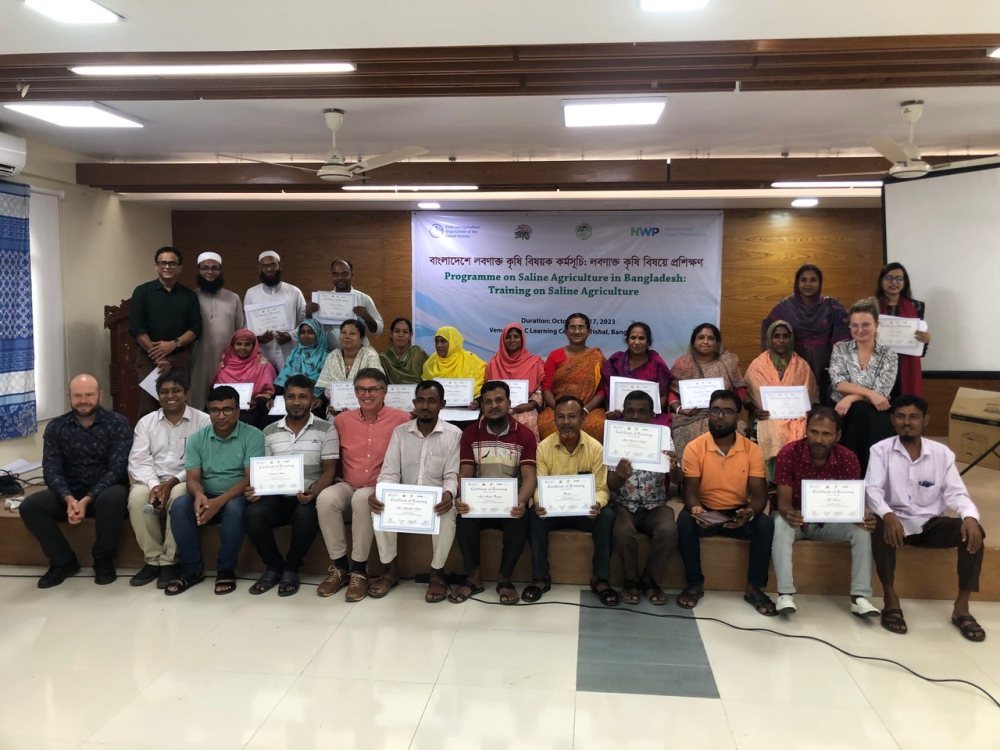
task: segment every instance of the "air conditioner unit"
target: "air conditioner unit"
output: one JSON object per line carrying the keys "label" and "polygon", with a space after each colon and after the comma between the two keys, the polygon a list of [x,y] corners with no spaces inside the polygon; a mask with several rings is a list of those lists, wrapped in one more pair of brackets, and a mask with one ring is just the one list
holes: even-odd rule
{"label": "air conditioner unit", "polygon": [[24,169],[26,158],[26,141],[21,138],[0,132],[0,178],[16,176]]}

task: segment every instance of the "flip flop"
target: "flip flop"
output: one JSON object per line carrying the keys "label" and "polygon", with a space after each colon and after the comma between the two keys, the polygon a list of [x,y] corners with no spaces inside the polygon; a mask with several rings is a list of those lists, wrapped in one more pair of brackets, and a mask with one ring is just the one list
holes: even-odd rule
{"label": "flip flop", "polygon": [[966,614],[951,618],[951,623],[957,628],[965,639],[974,642],[981,642],[985,640],[986,636],[985,631],[977,621],[971,614]]}
{"label": "flip flop", "polygon": [[465,602],[471,596],[484,592],[485,589],[483,585],[477,585],[468,579],[466,579],[447,596],[448,601],[456,604]]}

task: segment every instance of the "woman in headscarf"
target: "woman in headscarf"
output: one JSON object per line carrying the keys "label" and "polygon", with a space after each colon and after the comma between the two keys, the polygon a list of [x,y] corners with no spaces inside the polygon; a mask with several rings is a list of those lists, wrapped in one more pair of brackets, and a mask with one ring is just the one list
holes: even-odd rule
{"label": "woman in headscarf", "polygon": [[566,319],[564,330],[567,340],[567,345],[554,350],[546,357],[543,384],[543,398],[546,407],[538,417],[539,438],[544,439],[555,432],[554,409],[556,400],[563,395],[572,395],[583,401],[585,416],[583,430],[599,441],[603,441],[605,417],[605,394],[601,389],[601,369],[604,359],[600,348],[586,346],[592,327],[589,317],[582,313],[573,313]]}
{"label": "woman in headscarf", "polygon": [[[880,271],[876,294],[880,309],[880,314],[906,318],[925,319],[925,303],[912,298],[908,274],[904,266],[896,261],[884,266]],[[893,396],[902,394],[923,396],[923,390],[921,355],[898,354],[898,370],[897,379],[892,392]],[[930,341],[929,331],[916,331],[915,338],[926,346]]]}
{"label": "woman in headscarf", "polygon": [[540,357],[527,351],[525,327],[517,323],[509,323],[502,331],[498,350],[486,365],[485,380],[528,380],[528,402],[511,405],[511,413],[514,419],[530,429],[538,438],[537,423],[538,412],[542,407],[542,381],[544,374],[544,364]]}
{"label": "woman in headscarf", "polygon": [[767,330],[768,348],[752,361],[746,372],[747,387],[757,420],[757,441],[767,464],[769,480],[773,480],[775,459],[781,448],[788,443],[803,438],[805,434],[806,416],[794,419],[774,419],[762,406],[761,387],[780,387],[803,386],[807,388],[810,404],[818,402],[818,387],[810,367],[794,350],[794,333],[790,324],[782,319],[772,323]]}
{"label": "woman in headscarf", "polygon": [[339,337],[340,348],[333,350],[328,354],[313,392],[317,397],[324,395],[330,400],[329,388],[334,381],[351,381],[360,370],[367,368],[382,370],[381,361],[377,352],[366,341],[366,327],[363,321],[354,319],[342,322]]}
{"label": "woman in headscarf", "polygon": [[270,408],[270,402],[275,392],[274,381],[276,376],[274,368],[260,352],[256,336],[251,330],[243,328],[235,332],[223,352],[219,368],[212,385],[252,383],[250,409],[241,410],[240,420],[259,428],[265,419]]}
{"label": "woman in headscarf", "polygon": [[383,369],[390,384],[417,384],[422,378],[423,366],[428,357],[425,351],[412,343],[412,323],[408,318],[398,317],[392,321],[390,328],[390,347],[380,355]]}
{"label": "woman in headscarf", "polygon": [[[435,332],[435,352],[425,362],[422,371],[422,378],[426,380],[470,378],[474,380],[473,393],[473,401],[479,396],[484,380],[486,363],[475,354],[464,349],[464,337],[454,326],[443,326]],[[461,408],[469,405],[449,404],[449,408]]]}
{"label": "woman in headscarf", "polygon": [[[661,413],[654,416],[650,423],[670,426],[672,415],[668,408],[669,389],[673,376],[669,367],[659,354],[650,348],[653,342],[651,328],[645,322],[632,322],[627,329],[625,336],[626,350],[614,353],[603,364],[601,374],[601,389],[611,398],[610,380],[612,376],[623,377],[654,382],[659,386]],[[611,419],[618,419],[622,413],[610,410],[613,405],[609,403],[607,417]]]}
{"label": "woman in headscarf", "polygon": [[826,403],[829,396],[830,382],[828,370],[833,347],[836,343],[850,340],[847,311],[840,302],[822,293],[823,272],[815,265],[805,264],[796,271],[792,294],[780,301],[763,321],[761,328],[761,350],[768,349],[766,333],[770,325],[777,320],[787,321],[795,333],[795,351],[809,364],[820,391],[820,397]]}
{"label": "woman in headscarf", "polygon": [[311,318],[307,318],[298,326],[298,342],[289,355],[274,382],[278,394],[283,393],[283,387],[288,377],[299,374],[308,377],[314,384],[318,379],[327,356],[326,336],[322,326],[319,322]]}

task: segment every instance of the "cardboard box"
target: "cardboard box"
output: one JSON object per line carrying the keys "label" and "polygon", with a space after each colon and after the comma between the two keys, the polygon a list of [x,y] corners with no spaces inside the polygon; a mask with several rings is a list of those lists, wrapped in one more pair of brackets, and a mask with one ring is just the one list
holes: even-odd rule
{"label": "cardboard box", "polygon": [[[951,408],[949,424],[949,445],[956,455],[956,461],[963,463],[970,463],[992,447],[1000,438],[1000,393],[960,387]],[[1000,469],[1000,447],[995,452],[990,454],[977,465],[985,468]]]}

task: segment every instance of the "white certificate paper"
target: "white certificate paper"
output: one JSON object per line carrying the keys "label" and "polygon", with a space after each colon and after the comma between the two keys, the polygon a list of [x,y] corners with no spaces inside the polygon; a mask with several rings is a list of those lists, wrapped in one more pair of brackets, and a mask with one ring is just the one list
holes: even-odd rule
{"label": "white certificate paper", "polygon": [[829,523],[861,523],[864,519],[865,497],[864,480],[801,480],[801,510],[804,522]]}
{"label": "white certificate paper", "polygon": [[228,383],[220,385],[226,385],[235,389],[239,395],[239,408],[243,410],[250,408],[251,401],[253,394],[253,383]]}
{"label": "white certificate paper", "polygon": [[290,331],[293,327],[287,307],[284,303],[272,304],[253,304],[245,306],[246,321],[247,325],[255,334],[260,335],[268,331]]}
{"label": "white certificate paper", "polygon": [[287,412],[283,395],[276,395],[273,400],[272,408],[268,412],[269,416],[286,416]]}
{"label": "white certificate paper", "polygon": [[353,292],[341,293],[331,291],[329,292],[312,292],[311,301],[319,305],[319,309],[313,317],[319,322],[327,325],[338,324],[357,317],[353,311],[357,304],[357,297]]}
{"label": "white certificate paper", "polygon": [[334,381],[330,384],[329,391],[329,396],[330,404],[335,410],[340,411],[359,408],[359,404],[355,390],[353,381]]}
{"label": "white certificate paper", "polygon": [[528,380],[504,380],[510,390],[510,402],[513,407],[519,406],[528,402],[530,397],[528,389]]}
{"label": "white certificate paper", "polygon": [[625,398],[630,392],[638,390],[647,393],[653,401],[653,411],[655,415],[662,412],[659,384],[654,382],[624,377],[612,376],[610,380],[611,411],[623,411]]}
{"label": "white certificate paper", "polygon": [[617,466],[621,458],[626,458],[631,462],[633,469],[646,470],[661,473],[669,472],[669,461],[662,451],[670,449],[670,433],[667,427],[653,424],[621,421],[608,419],[605,423],[604,438],[604,463],[612,467]]}
{"label": "white certificate paper", "polygon": [[681,408],[687,409],[694,408],[709,408],[711,395],[714,391],[725,389],[724,380],[720,378],[705,378],[703,379],[683,379],[678,381],[681,401]]}
{"label": "white certificate paper", "polygon": [[475,381],[471,378],[441,378],[436,381],[440,382],[444,389],[445,394],[444,397],[448,407],[452,409],[461,408],[467,408],[469,404],[473,401],[473,397]]}
{"label": "white certificate paper", "polygon": [[279,495],[294,495],[304,490],[304,470],[303,455],[298,453],[289,453],[276,456],[254,457],[250,459],[250,483],[256,496]]}
{"label": "white certificate paper", "polygon": [[429,534],[434,535],[440,532],[440,518],[433,509],[441,500],[443,490],[439,487],[385,483],[377,483],[376,488],[376,498],[385,505],[382,514],[372,514],[374,529],[378,531]]}
{"label": "white certificate paper", "polygon": [[518,483],[517,478],[461,478],[461,498],[464,503],[470,506],[470,511],[462,516],[466,518],[511,518],[511,508],[517,505]]}
{"label": "white certificate paper", "polygon": [[768,411],[770,419],[794,419],[803,418],[811,408],[807,386],[761,386],[760,390],[763,410]]}
{"label": "white certificate paper", "polygon": [[573,516],[587,516],[596,502],[594,476],[590,474],[578,474],[576,475],[542,476],[537,477],[539,498],[538,504],[546,510],[546,515],[550,517]]}
{"label": "white certificate paper", "polygon": [[154,367],[154,369],[139,383],[139,387],[153,397],[153,398],[158,400],[158,394],[156,390],[156,382],[161,374],[158,368]]}
{"label": "white certificate paper", "polygon": [[413,401],[415,393],[415,384],[389,384],[383,405],[404,410],[408,412],[412,412],[414,408]]}
{"label": "white certificate paper", "polygon": [[928,327],[925,321],[914,318],[905,318],[887,315],[880,315],[878,319],[878,329],[877,340],[879,344],[890,347],[899,354],[906,354],[916,356],[923,356],[925,345],[914,337],[916,331],[926,331]]}

